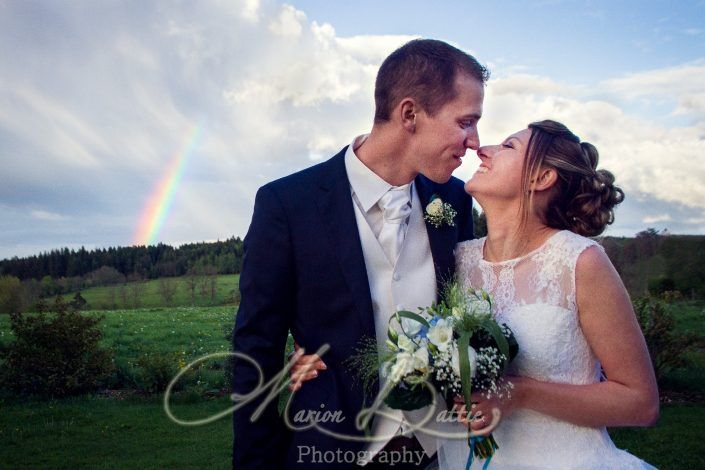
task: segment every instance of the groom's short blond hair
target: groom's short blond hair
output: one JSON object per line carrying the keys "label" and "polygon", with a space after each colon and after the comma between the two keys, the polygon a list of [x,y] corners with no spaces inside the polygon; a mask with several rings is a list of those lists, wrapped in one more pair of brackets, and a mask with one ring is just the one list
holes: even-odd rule
{"label": "groom's short blond hair", "polygon": [[430,39],[416,39],[405,44],[388,56],[382,64],[378,72],[375,85],[375,122],[389,121],[392,111],[402,99],[409,97],[414,99],[427,114],[433,115],[445,104],[456,97],[455,80],[458,73],[466,74],[484,84],[489,77],[489,71],[472,56],[442,41]]}

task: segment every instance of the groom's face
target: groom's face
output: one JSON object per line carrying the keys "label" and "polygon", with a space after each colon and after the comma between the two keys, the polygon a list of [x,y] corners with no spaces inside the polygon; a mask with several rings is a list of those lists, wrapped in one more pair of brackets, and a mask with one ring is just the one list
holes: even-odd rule
{"label": "groom's face", "polygon": [[478,150],[480,142],[477,127],[478,122],[482,114],[484,91],[484,86],[480,81],[460,73],[455,80],[456,97],[442,106],[434,115],[430,116],[423,111],[419,111],[416,122],[416,131],[414,135],[414,146],[413,158],[417,172],[438,183],[445,183],[450,179],[452,172],[461,165],[461,159],[465,154],[467,149]]}

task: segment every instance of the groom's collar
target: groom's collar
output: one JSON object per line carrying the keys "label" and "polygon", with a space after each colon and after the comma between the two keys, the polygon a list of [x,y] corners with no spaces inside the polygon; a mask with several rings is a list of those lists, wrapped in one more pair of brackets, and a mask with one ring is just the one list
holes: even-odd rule
{"label": "groom's collar", "polygon": [[[381,197],[394,186],[388,183],[363,163],[357,156],[355,152],[363,143],[370,134],[367,134],[356,137],[348,147],[345,154],[345,167],[352,192],[356,197],[359,203],[360,208],[366,213],[377,204]],[[409,201],[412,201],[413,189],[413,182],[409,186]]]}

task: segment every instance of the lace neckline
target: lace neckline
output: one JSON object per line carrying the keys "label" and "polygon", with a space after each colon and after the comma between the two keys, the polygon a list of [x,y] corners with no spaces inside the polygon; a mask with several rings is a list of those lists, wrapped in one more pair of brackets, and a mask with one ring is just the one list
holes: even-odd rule
{"label": "lace neckline", "polygon": [[555,237],[564,232],[566,230],[562,230],[556,232],[547,238],[541,245],[527,253],[518,257],[507,260],[495,262],[488,261],[484,257],[484,250],[487,239],[487,237],[483,237],[480,249],[480,263],[492,266],[514,265],[525,259],[526,259],[532,256],[548,247]]}

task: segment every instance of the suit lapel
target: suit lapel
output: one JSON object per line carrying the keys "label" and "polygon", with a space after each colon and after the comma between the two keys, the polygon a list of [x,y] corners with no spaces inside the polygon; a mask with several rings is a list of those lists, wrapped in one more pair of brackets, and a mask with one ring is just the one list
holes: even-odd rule
{"label": "suit lapel", "polygon": [[[438,292],[442,291],[444,282],[450,279],[454,273],[455,269],[455,261],[453,252],[457,239],[456,228],[445,225],[438,228],[426,221],[425,223],[435,267],[436,280]],[[443,186],[435,184],[423,176],[419,174],[415,180],[415,186],[417,189],[422,206],[422,210],[425,216],[425,209],[434,194],[446,202]]]}
{"label": "suit lapel", "polygon": [[349,182],[345,168],[344,159],[347,146],[328,162],[328,176],[322,178],[318,190],[320,195],[316,199],[326,229],[330,237],[333,248],[345,279],[348,285],[362,325],[364,330],[363,334],[374,337],[375,331],[371,297],[363,253],[354,211]]}

